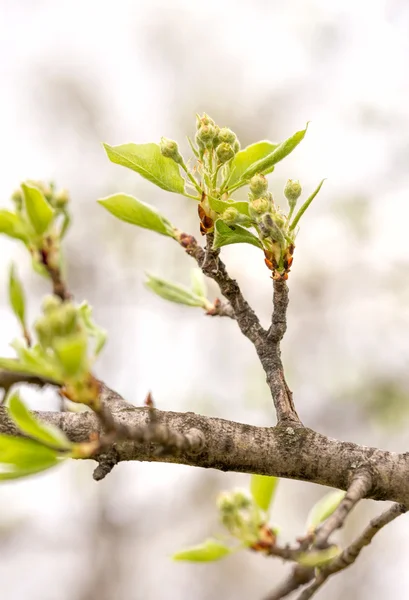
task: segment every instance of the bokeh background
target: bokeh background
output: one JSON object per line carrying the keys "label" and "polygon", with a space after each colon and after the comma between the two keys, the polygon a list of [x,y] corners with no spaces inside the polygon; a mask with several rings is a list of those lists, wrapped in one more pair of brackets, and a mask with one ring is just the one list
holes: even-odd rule
{"label": "bokeh background", "polygon": [[[283,344],[283,359],[302,421],[328,435],[398,451],[408,451],[409,263],[409,169],[409,4],[403,0],[333,0],[159,1],[0,0],[0,176],[1,207],[5,207],[13,190],[26,178],[52,180],[71,191],[74,224],[65,244],[69,285],[78,300],[87,299],[95,308],[96,320],[109,331],[109,342],[97,367],[97,374],[136,405],[152,390],[158,408],[201,412],[259,425],[274,425],[272,403],[253,349],[231,320],[206,318],[199,310],[169,304],[151,295],[143,286],[144,270],[187,284],[193,263],[172,241],[118,222],[96,204],[96,199],[123,190],[157,206],[179,227],[198,234],[195,202],[155,189],[136,174],[108,162],[100,143],[159,141],[161,135],[179,140],[186,151],[185,135],[194,133],[196,112],[207,112],[220,124],[234,129],[244,146],[260,139],[282,140],[311,121],[305,141],[269,177],[277,200],[287,178],[299,178],[307,194],[326,176],[323,189],[302,221],[290,284],[289,328]],[[235,599],[262,598],[289,569],[277,561],[243,553],[211,566],[172,563],[170,554],[220,531],[214,501],[220,490],[248,486],[249,477],[161,464],[121,464],[100,484],[92,481],[92,463],[84,462],[0,487],[0,596],[12,600],[66,600]],[[354,567],[332,581],[319,593],[322,600],[408,598],[409,520],[403,517],[383,531]],[[9,342],[20,333],[7,304],[6,283],[9,261],[15,261],[28,291],[30,318],[36,319],[42,296],[49,291],[44,281],[32,273],[24,248],[0,238],[0,352],[10,356]],[[266,325],[271,313],[271,282],[259,250],[249,246],[231,246],[224,251],[225,262]],[[309,508],[327,490],[310,484],[281,481],[272,516],[288,542],[303,532]],[[347,543],[382,506],[366,500],[355,510],[339,540]],[[53,393],[25,391],[32,407],[58,408]],[[218,291],[209,283],[210,298]]]}

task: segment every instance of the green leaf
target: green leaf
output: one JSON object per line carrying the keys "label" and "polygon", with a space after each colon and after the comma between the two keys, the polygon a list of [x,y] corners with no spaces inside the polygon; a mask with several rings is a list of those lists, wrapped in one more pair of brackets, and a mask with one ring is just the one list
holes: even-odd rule
{"label": "green leaf", "polygon": [[280,144],[269,154],[251,165],[242,175],[242,180],[248,180],[257,173],[267,173],[266,169],[269,169],[282,160],[292,152],[303,139],[307,131],[308,123],[305,129],[297,132],[292,136]]}
{"label": "green leaf", "polygon": [[302,216],[310,205],[319,192],[325,180],[326,179],[323,179],[315,190],[304,203],[299,210],[293,220],[290,226],[290,231],[294,230]]}
{"label": "green leaf", "polygon": [[78,309],[86,329],[88,336],[95,339],[95,343],[94,352],[95,356],[98,356],[105,344],[107,337],[107,331],[97,325],[92,318],[92,307],[85,302],[83,302]]}
{"label": "green leaf", "polygon": [[57,374],[51,365],[47,367],[45,364],[39,364],[39,362],[34,359],[30,362],[26,358],[18,360],[9,358],[0,357],[0,369],[23,374],[32,375],[52,381],[53,381],[57,384],[62,384],[63,382],[61,376]]}
{"label": "green leaf", "polygon": [[250,488],[252,496],[256,504],[263,510],[267,512],[270,506],[275,494],[279,479],[275,477],[253,474],[251,477],[251,481]]}
{"label": "green leaf", "polygon": [[[278,145],[269,141],[263,140],[250,145],[237,153],[231,164],[232,174],[230,178],[228,187],[230,188],[242,179],[245,172],[255,163],[271,154]],[[273,167],[262,172],[264,174],[271,173],[274,169],[274,165]]]}
{"label": "green leaf", "polygon": [[208,308],[206,299],[195,294],[191,290],[184,286],[179,285],[169,281],[164,280],[147,273],[148,280],[144,284],[156,294],[169,301],[190,306],[197,306],[205,308]]}
{"label": "green leaf", "polygon": [[0,234],[2,233],[12,238],[18,239],[26,243],[28,240],[28,232],[27,227],[22,218],[18,215],[10,211],[4,210],[0,210]]}
{"label": "green leaf", "polygon": [[46,199],[43,193],[36,187],[23,182],[22,186],[24,201],[26,210],[29,220],[37,234],[42,235],[48,228],[54,216],[54,211]]}
{"label": "green leaf", "polygon": [[234,208],[240,213],[249,216],[249,203],[246,201],[230,201],[232,202],[225,201],[215,198],[208,197],[209,204],[211,209],[220,214],[222,214],[226,209],[230,208]]}
{"label": "green leaf", "polygon": [[110,146],[104,143],[104,147],[111,162],[127,167],[137,172],[142,176],[161,188],[168,191],[183,194],[185,185],[184,180],[180,173],[179,167],[172,159],[164,157],[161,153],[159,145],[154,143],[140,144],[134,144],[131,143],[117,146]]}
{"label": "green leaf", "polygon": [[195,269],[191,269],[191,280],[192,290],[195,295],[201,297],[206,297],[207,292],[207,288],[205,278],[202,271],[198,268],[193,268]]}
{"label": "green leaf", "polygon": [[159,213],[156,209],[149,205],[138,200],[134,196],[123,194],[116,194],[97,201],[103,206],[112,214],[121,220],[134,225],[151,230],[170,237],[175,237],[174,228],[168,220]]}
{"label": "green leaf", "polygon": [[86,372],[89,366],[87,355],[87,350],[88,342],[86,334],[83,332],[79,332],[71,335],[55,339],[53,343],[55,354],[59,361],[66,375],[70,377],[77,376]]}
{"label": "green leaf", "polygon": [[215,223],[213,249],[216,249],[226,245],[238,243],[248,243],[260,248],[262,248],[262,245],[260,241],[256,236],[246,229],[238,225],[227,226],[220,218]]}
{"label": "green leaf", "polygon": [[228,546],[214,539],[209,539],[201,544],[178,552],[173,555],[173,560],[183,561],[204,562],[217,561],[229,555],[232,551]]}
{"label": "green leaf", "polygon": [[23,328],[25,328],[25,301],[23,288],[21,283],[16,273],[13,264],[10,269],[9,278],[9,295],[10,303],[14,313],[20,322]]}
{"label": "green leaf", "polygon": [[59,456],[57,452],[49,448],[34,440],[9,436],[0,434],[0,480],[14,479],[43,471],[52,467],[60,462]]}
{"label": "green leaf", "polygon": [[307,519],[307,526],[309,531],[313,531],[319,524],[327,519],[336,509],[345,496],[345,491],[336,490],[327,494],[316,503],[312,508]]}
{"label": "green leaf", "polygon": [[11,418],[23,433],[38,441],[62,450],[66,450],[71,448],[72,444],[61,430],[53,425],[43,423],[36,419],[32,413],[27,408],[20,398],[19,394],[15,392],[8,398],[9,414]]}
{"label": "green leaf", "polygon": [[324,565],[332,560],[338,556],[341,552],[340,548],[335,545],[323,550],[314,550],[302,553],[297,557],[297,563],[305,567],[316,568]]}

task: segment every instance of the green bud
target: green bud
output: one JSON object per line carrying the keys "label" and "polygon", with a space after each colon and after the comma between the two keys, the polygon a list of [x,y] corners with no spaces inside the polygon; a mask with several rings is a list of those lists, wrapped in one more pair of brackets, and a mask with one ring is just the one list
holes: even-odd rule
{"label": "green bud", "polygon": [[219,136],[220,130],[219,126],[215,125],[215,135],[212,142],[213,148],[215,148],[219,145],[220,141]]}
{"label": "green bud", "polygon": [[199,129],[203,126],[209,126],[207,125],[215,126],[215,124],[214,120],[209,117],[205,112],[201,118],[200,115],[196,114],[196,123],[197,129]]}
{"label": "green bud", "polygon": [[225,127],[220,129],[218,136],[220,141],[220,143],[227,143],[233,146],[236,141],[237,141],[237,137],[235,133],[228,128]]}
{"label": "green bud", "polygon": [[204,125],[196,132],[196,141],[199,147],[207,147],[211,146],[214,138],[216,134],[216,128],[212,125]]}
{"label": "green bud", "polygon": [[253,195],[254,199],[260,198],[267,191],[268,187],[268,182],[265,176],[261,174],[257,174],[252,177],[250,184],[250,190]]}
{"label": "green bud", "polygon": [[237,139],[234,143],[233,147],[235,154],[240,151],[240,146],[241,148],[240,144],[238,140]]}
{"label": "green bud", "polygon": [[286,198],[291,209],[295,207],[296,203],[302,192],[302,188],[298,180],[293,180],[289,179],[286,184],[284,190],[284,194]]}
{"label": "green bud", "polygon": [[40,344],[43,348],[48,348],[51,344],[53,333],[48,317],[44,316],[37,319],[34,325],[34,327],[38,340]]}
{"label": "green bud", "polygon": [[171,159],[178,164],[183,164],[183,159],[179,151],[178,145],[176,141],[171,140],[164,137],[162,137],[160,142],[160,146],[161,154],[165,157]]}
{"label": "green bud", "polygon": [[61,299],[57,296],[53,295],[47,295],[44,299],[42,303],[42,310],[45,315],[48,315],[55,310],[60,307],[62,303]]}
{"label": "green bud", "polygon": [[54,197],[53,202],[54,207],[59,209],[63,209],[68,203],[70,199],[69,194],[67,190],[63,189],[58,192]]}
{"label": "green bud", "polygon": [[223,492],[218,496],[217,501],[217,507],[219,511],[225,513],[234,511],[235,507],[234,502],[233,502],[231,493]]}
{"label": "green bud", "polygon": [[262,221],[259,225],[264,237],[271,237],[272,240],[278,242],[282,246],[286,244],[285,240],[282,230],[269,212],[262,217]]}
{"label": "green bud", "polygon": [[244,510],[250,508],[252,504],[251,500],[247,494],[241,490],[237,490],[233,492],[233,501],[235,506],[237,510]]}
{"label": "green bud", "polygon": [[271,202],[267,198],[263,197],[252,200],[249,204],[249,212],[252,217],[257,217],[271,210]]}
{"label": "green bud", "polygon": [[217,146],[216,151],[217,157],[219,161],[219,163],[224,164],[226,163],[234,157],[235,153],[233,148],[230,144],[226,143],[222,143]]}
{"label": "green bud", "polygon": [[227,209],[226,209],[221,216],[222,220],[227,224],[235,224],[239,220],[240,214],[237,209],[233,208],[235,207],[231,207]]}

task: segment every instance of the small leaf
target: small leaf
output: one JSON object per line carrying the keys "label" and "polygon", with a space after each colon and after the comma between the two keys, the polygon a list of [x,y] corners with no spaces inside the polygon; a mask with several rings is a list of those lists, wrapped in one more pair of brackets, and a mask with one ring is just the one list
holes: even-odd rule
{"label": "small leaf", "polygon": [[198,268],[191,269],[191,280],[192,290],[195,295],[201,297],[206,297],[207,291],[206,283],[205,278],[202,271]]}
{"label": "small leaf", "polygon": [[24,329],[25,327],[25,301],[23,288],[21,283],[16,273],[13,264],[10,269],[9,280],[9,295],[10,303],[12,307],[14,313],[18,319]]}
{"label": "small leaf", "polygon": [[161,279],[147,273],[148,280],[144,283],[148,288],[161,297],[169,301],[190,306],[197,306],[205,308],[208,308],[206,299],[195,294],[185,286],[182,286],[166,280]]}
{"label": "small leaf", "polygon": [[[232,173],[228,187],[230,188],[240,180],[245,172],[255,163],[271,154],[274,149],[277,148],[278,144],[263,140],[248,146],[237,153],[231,164]],[[263,171],[263,174],[267,174],[273,171],[274,166],[269,170]]]}
{"label": "small leaf", "polygon": [[329,562],[335,558],[339,555],[341,551],[339,547],[335,545],[323,550],[314,550],[303,553],[297,556],[297,563],[305,567],[316,568],[324,565]]}
{"label": "small leaf", "polygon": [[256,236],[246,229],[238,225],[227,226],[220,218],[215,223],[213,249],[216,249],[226,245],[238,243],[248,243],[260,248],[262,248],[262,245],[260,241]]}
{"label": "small leaf", "polygon": [[97,201],[108,210],[112,214],[121,220],[134,225],[154,231],[166,236],[175,237],[174,228],[168,220],[159,213],[156,209],[149,205],[138,200],[134,196],[123,194],[116,194]]}
{"label": "small leaf", "polygon": [[275,477],[253,474],[251,477],[251,481],[250,488],[252,496],[256,504],[263,510],[267,512],[270,506],[275,494],[279,479]]}
{"label": "small leaf", "polygon": [[86,372],[89,366],[87,355],[87,350],[88,342],[86,334],[83,332],[79,332],[74,334],[55,339],[53,343],[55,354],[64,370],[65,374],[70,377],[77,376]]}
{"label": "small leaf", "polygon": [[95,339],[95,343],[94,352],[95,356],[98,356],[105,344],[107,337],[107,331],[97,325],[92,318],[92,308],[85,302],[80,305],[78,310],[81,316],[87,332],[88,336]]}
{"label": "small leaf", "polygon": [[14,479],[43,471],[58,464],[60,460],[57,452],[49,448],[34,440],[4,435],[0,433],[0,480]]}
{"label": "small leaf", "polygon": [[32,375],[52,381],[53,381],[57,384],[62,384],[63,382],[60,375],[53,369],[52,365],[48,366],[39,363],[34,360],[30,363],[28,359],[21,360],[0,357],[0,369],[23,374]]}
{"label": "small leaf", "polygon": [[22,187],[26,211],[32,225],[37,234],[42,235],[48,228],[54,216],[54,211],[46,199],[43,193],[36,187],[23,182]]}
{"label": "small leaf", "polygon": [[71,448],[72,444],[60,429],[52,425],[40,422],[34,416],[27,408],[20,398],[16,391],[8,398],[9,414],[11,418],[23,433],[38,441],[62,450],[66,450]]}
{"label": "small leaf", "polygon": [[327,519],[336,509],[345,496],[345,491],[336,490],[327,494],[316,503],[312,508],[307,519],[307,526],[309,531],[313,531],[319,524]]}
{"label": "small leaf", "polygon": [[221,200],[216,198],[212,198],[208,197],[209,204],[211,209],[220,214],[222,214],[226,209],[231,208],[235,208],[239,213],[244,215],[249,216],[249,203],[246,201],[236,201],[238,202],[232,201],[230,202]]}
{"label": "small leaf", "polygon": [[242,180],[248,180],[257,173],[266,173],[266,169],[270,169],[274,165],[285,158],[287,156],[294,150],[303,139],[306,133],[308,125],[308,123],[305,129],[297,132],[292,136],[280,144],[269,154],[253,164],[243,173]]}
{"label": "small leaf", "polygon": [[299,210],[293,220],[290,226],[290,231],[294,230],[302,216],[310,205],[321,189],[322,186],[325,180],[326,179],[323,179],[315,190],[304,203]]}
{"label": "small leaf", "polygon": [[173,560],[200,562],[207,562],[220,560],[228,555],[232,552],[231,548],[214,539],[209,539],[201,544],[178,552],[173,555]]}
{"label": "small leaf", "polygon": [[134,144],[133,143],[116,146],[103,145],[111,162],[127,167],[137,172],[142,176],[161,188],[168,191],[183,194],[185,183],[183,178],[180,173],[179,167],[172,159],[164,157],[161,153],[160,146],[154,143],[140,144]]}
{"label": "small leaf", "polygon": [[18,215],[10,211],[4,210],[0,210],[0,234],[2,233],[10,237],[21,240],[25,243],[28,241],[28,234],[27,227],[22,218]]}

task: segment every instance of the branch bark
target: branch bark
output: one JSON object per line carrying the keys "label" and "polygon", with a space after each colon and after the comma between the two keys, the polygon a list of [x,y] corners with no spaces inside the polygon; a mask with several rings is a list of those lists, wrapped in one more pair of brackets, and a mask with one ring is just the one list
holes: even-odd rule
{"label": "branch bark", "polygon": [[[186,435],[192,430],[198,430],[205,440],[203,450],[196,454],[190,454],[183,450],[179,455],[157,455],[155,445],[147,442],[143,443],[126,440],[113,443],[113,449],[117,462],[133,460],[177,463],[206,468],[247,473],[256,473],[311,482],[345,490],[349,488],[355,473],[365,467],[372,470],[374,484],[366,497],[378,500],[388,500],[409,505],[409,453],[400,454],[357,445],[353,443],[334,440],[304,427],[277,426],[269,428],[250,425],[189,413],[164,412],[155,410],[156,422],[175,432]],[[93,412],[76,413],[36,412],[37,417],[61,428],[74,443],[88,441],[93,432],[102,430],[100,422]],[[124,423],[131,428],[145,427],[149,422],[150,408],[138,408],[126,403],[119,395],[106,388],[106,398],[116,422]],[[0,432],[17,436],[18,432],[8,417],[6,409],[0,407]]]}

